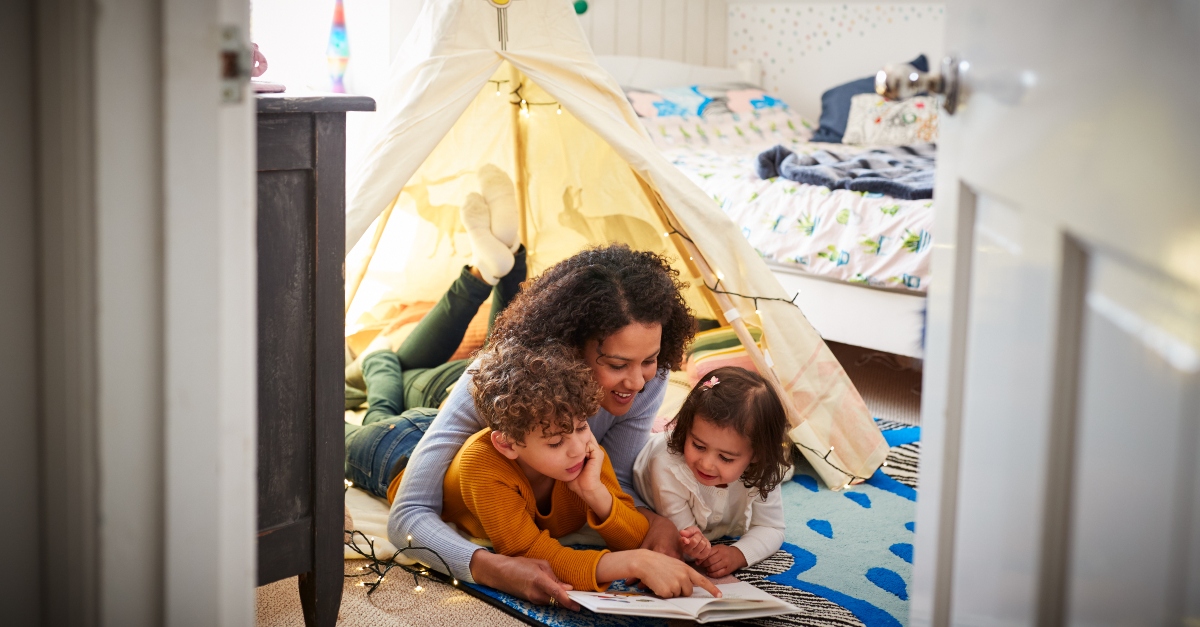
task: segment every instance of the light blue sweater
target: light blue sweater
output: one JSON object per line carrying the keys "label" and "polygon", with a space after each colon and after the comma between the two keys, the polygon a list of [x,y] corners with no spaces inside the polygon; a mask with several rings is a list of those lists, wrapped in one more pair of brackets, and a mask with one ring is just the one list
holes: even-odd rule
{"label": "light blue sweater", "polygon": [[[482,548],[459,535],[441,519],[444,476],[452,460],[468,437],[487,426],[477,412],[469,390],[473,363],[461,377],[410,458],[389,515],[388,531],[391,542],[398,547],[407,546],[407,536],[412,535],[414,546],[427,546],[436,551],[449,565],[453,575],[460,580],[473,583],[469,567],[472,555]],[[649,381],[633,402],[630,410],[622,416],[615,416],[602,408],[589,419],[590,428],[609,456],[622,489],[633,498],[639,507],[646,506],[634,487],[632,469],[637,456],[647,441],[657,412],[664,398],[667,385],[666,371],[659,371],[659,376]],[[422,561],[441,570],[440,563],[431,555],[412,555]]]}

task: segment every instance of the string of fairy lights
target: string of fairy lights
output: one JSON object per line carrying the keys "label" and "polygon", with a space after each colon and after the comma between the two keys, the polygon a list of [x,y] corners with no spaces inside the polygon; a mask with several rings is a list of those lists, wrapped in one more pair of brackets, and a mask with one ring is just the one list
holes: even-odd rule
{"label": "string of fairy lights", "polygon": [[[356,571],[345,575],[346,578],[358,578],[374,576],[374,580],[359,581],[358,585],[367,589],[366,593],[368,597],[376,591],[380,585],[386,581],[387,576],[392,569],[398,568],[412,575],[414,583],[413,593],[422,594],[425,590],[418,578],[422,576],[431,581],[436,581],[458,587],[460,582],[455,577],[432,570],[417,560],[412,566],[395,561],[397,557],[416,551],[424,551],[437,559],[442,565],[446,573],[451,573],[449,566],[436,550],[423,546],[414,546],[412,534],[406,537],[406,546],[398,549],[389,556],[381,558],[377,555],[375,543],[367,535],[357,530],[345,530],[344,545],[367,562],[365,566],[358,567]],[[345,479],[344,483],[346,492],[354,485],[351,481]],[[366,544],[365,548],[359,545],[358,537]]]}
{"label": "string of fairy lights", "polygon": [[[799,291],[790,298],[773,297],[745,294],[721,288],[721,283],[724,279],[723,273],[717,270],[715,283],[711,286],[705,281],[701,281],[705,288],[714,293],[737,297],[752,301],[755,313],[761,315],[759,301],[772,301],[786,303],[799,308],[795,301],[799,296]],[[818,457],[830,467],[848,478],[842,489],[849,488],[856,480],[865,481],[870,478],[859,476],[846,470],[829,460],[830,456],[835,452],[835,448],[832,444],[827,451],[823,452],[799,442],[793,442],[798,446],[807,450]],[[669,230],[663,233],[664,238],[674,235],[679,237],[694,245],[696,243],[692,239],[673,225],[669,218],[663,217],[667,222]],[[885,468],[888,464],[885,459],[881,466]]]}

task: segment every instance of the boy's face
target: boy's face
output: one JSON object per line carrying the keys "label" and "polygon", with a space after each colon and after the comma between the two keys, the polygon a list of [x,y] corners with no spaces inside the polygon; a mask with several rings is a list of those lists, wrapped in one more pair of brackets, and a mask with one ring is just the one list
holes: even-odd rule
{"label": "boy's face", "polygon": [[537,430],[526,435],[523,443],[506,445],[497,443],[497,449],[508,458],[516,460],[524,466],[554,480],[568,482],[578,477],[583,468],[587,445],[595,439],[586,420],[577,420],[572,434],[558,433],[548,436],[544,432]]}

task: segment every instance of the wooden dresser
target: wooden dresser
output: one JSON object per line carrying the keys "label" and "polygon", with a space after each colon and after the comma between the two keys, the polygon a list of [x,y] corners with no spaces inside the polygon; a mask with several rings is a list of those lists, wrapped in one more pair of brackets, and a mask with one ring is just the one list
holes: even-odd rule
{"label": "wooden dresser", "polygon": [[374,111],[375,103],[371,98],[339,95],[299,97],[275,94],[257,96],[258,388],[258,585],[297,575],[306,625],[334,627],[343,588],[344,431],[343,427],[344,365],[345,132],[347,111]]}

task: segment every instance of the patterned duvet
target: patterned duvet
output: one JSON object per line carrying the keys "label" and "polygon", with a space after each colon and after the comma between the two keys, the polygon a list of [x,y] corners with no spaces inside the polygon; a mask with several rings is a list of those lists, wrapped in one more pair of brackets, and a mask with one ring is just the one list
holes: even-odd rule
{"label": "patterned duvet", "polygon": [[[900,200],[878,194],[845,191],[797,183],[780,178],[762,180],[754,173],[757,154],[777,142],[665,141],[661,129],[650,129],[664,155],[719,203],[724,212],[741,228],[743,234],[764,259],[793,265],[811,274],[879,287],[925,292],[930,280],[930,255],[933,214],[931,200]],[[788,141],[789,148],[800,153],[834,147],[828,144]]]}

